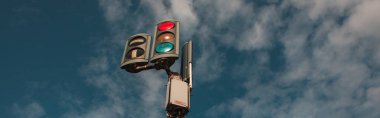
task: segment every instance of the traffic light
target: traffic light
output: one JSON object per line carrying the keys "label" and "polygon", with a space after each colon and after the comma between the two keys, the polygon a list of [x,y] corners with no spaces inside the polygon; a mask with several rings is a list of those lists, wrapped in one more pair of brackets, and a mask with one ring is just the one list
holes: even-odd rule
{"label": "traffic light", "polygon": [[130,37],[129,37],[126,43],[122,59],[120,68],[124,69],[129,72],[134,73],[141,71],[141,69],[136,68],[138,67],[147,65],[149,61],[149,53],[150,47],[151,37],[149,34],[141,33],[139,34],[134,35]]}
{"label": "traffic light", "polygon": [[161,59],[166,59],[167,61],[168,67],[169,67],[174,64],[175,60],[178,59],[179,51],[179,21],[173,20],[164,20],[156,25],[153,43],[153,47],[151,50],[151,62],[154,63]]}

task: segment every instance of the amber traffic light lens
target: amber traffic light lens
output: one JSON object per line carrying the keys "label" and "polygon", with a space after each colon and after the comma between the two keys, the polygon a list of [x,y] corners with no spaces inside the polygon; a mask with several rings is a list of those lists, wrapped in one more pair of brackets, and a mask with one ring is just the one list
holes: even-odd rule
{"label": "amber traffic light lens", "polygon": [[141,37],[138,37],[133,39],[129,42],[129,46],[137,46],[145,43],[146,39]]}
{"label": "amber traffic light lens", "polygon": [[132,59],[142,56],[144,54],[144,50],[140,48],[136,48],[131,50],[127,53],[126,58],[128,59]]}
{"label": "amber traffic light lens", "polygon": [[166,22],[164,22],[158,25],[158,30],[163,31],[173,29],[175,27],[175,23],[168,21]]}
{"label": "amber traffic light lens", "polygon": [[161,42],[166,41],[174,40],[175,37],[173,33],[165,32],[167,33],[163,33],[158,36],[157,41]]}

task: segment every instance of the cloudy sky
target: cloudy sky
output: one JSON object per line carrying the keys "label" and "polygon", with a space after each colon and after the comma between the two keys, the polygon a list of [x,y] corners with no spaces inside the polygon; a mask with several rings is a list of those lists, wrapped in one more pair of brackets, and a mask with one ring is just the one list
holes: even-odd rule
{"label": "cloudy sky", "polygon": [[[120,62],[126,38],[137,33],[153,33],[155,24],[162,19],[173,18],[181,22],[180,44],[192,38],[194,51],[194,87],[191,99],[191,108],[188,117],[193,118],[360,118],[380,118],[380,31],[380,0],[97,0],[67,0],[63,1],[41,0],[14,0],[0,2],[0,52],[1,56],[0,67],[0,118],[159,118],[165,115],[164,104],[166,76],[164,71],[151,70],[134,74],[119,69]],[[171,69],[179,71],[178,61]]]}

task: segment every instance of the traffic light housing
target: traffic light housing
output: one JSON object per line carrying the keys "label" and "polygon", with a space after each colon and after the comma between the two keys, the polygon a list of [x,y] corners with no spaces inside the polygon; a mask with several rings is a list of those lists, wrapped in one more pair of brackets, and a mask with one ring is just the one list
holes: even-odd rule
{"label": "traffic light housing", "polygon": [[151,62],[154,63],[161,59],[165,59],[168,65],[167,66],[169,67],[174,64],[175,60],[178,59],[179,51],[179,21],[173,20],[165,20],[163,21],[158,23],[155,28],[155,31],[153,43],[153,47],[151,50]]}
{"label": "traffic light housing", "polygon": [[125,46],[120,68],[124,69],[129,72],[134,73],[141,71],[141,69],[136,68],[139,66],[144,66],[148,64],[149,62],[149,55],[150,47],[151,37],[149,34],[141,33],[139,34],[137,34],[130,37],[128,39]]}

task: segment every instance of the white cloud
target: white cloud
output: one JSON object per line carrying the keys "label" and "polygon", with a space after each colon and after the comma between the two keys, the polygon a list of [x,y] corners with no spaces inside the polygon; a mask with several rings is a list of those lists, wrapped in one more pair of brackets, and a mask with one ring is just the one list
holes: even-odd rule
{"label": "white cloud", "polygon": [[[238,46],[236,48],[240,49],[241,50],[251,50],[258,49],[267,48],[271,46],[271,40],[273,37],[274,32],[273,27],[276,27],[278,20],[279,22],[278,17],[276,12],[276,8],[274,6],[270,6],[263,8],[261,12],[259,12],[257,16],[256,14],[257,20],[249,21],[248,19],[247,23],[243,23],[248,25],[250,21],[255,23],[252,26],[247,29],[242,31],[242,41],[236,41],[234,42],[238,42]],[[250,16],[253,17],[255,16]]]}
{"label": "white cloud", "polygon": [[149,0],[143,0],[142,3],[143,4],[147,6],[146,8],[151,9],[151,12],[153,12],[154,18],[155,20],[159,20],[157,22],[164,19],[173,18],[173,14],[170,12],[169,11],[170,7],[167,5],[165,5],[165,0],[157,0],[153,1]]}
{"label": "white cloud", "polygon": [[284,2],[287,2],[300,10],[305,10],[307,13],[308,18],[314,21],[323,18],[329,17],[329,15],[334,15],[338,14],[343,15],[350,11],[350,7],[351,8],[360,2],[361,1],[353,0],[332,0],[334,1],[328,0],[310,0],[306,1],[302,0],[288,0]]}
{"label": "white cloud", "polygon": [[[281,4],[279,9],[274,10],[280,16],[287,12],[281,12],[293,7],[297,8],[292,14],[288,14],[287,19],[266,19],[270,23],[274,21],[285,23],[286,27],[276,40],[279,40],[284,47],[283,53],[286,61],[284,70],[274,74],[275,78],[263,83],[260,81],[265,81],[265,76],[261,76],[255,75],[246,77],[246,93],[242,96],[236,96],[236,98],[214,106],[209,111],[215,112],[209,115],[215,117],[231,114],[244,118],[253,117],[295,117],[299,118],[312,117],[367,117],[372,118],[379,117],[378,109],[380,109],[378,101],[374,99],[380,99],[377,92],[379,84],[378,81],[379,76],[375,69],[379,67],[377,57],[371,54],[377,55],[380,36],[378,28],[380,24],[379,20],[380,16],[373,12],[379,11],[379,2],[375,0],[355,1],[305,1],[291,0]],[[241,67],[246,67],[247,72],[255,73],[259,74],[257,67],[248,67],[245,62]],[[274,34],[270,32],[265,32],[263,37]],[[271,24],[262,24],[261,27],[266,27]],[[254,44],[244,43],[249,46]],[[283,28],[281,24],[279,28]]]}
{"label": "white cloud", "polygon": [[125,14],[125,9],[122,8],[125,7],[122,0],[99,0],[99,5],[100,3],[101,8],[103,8],[104,14],[105,17],[108,22],[117,22],[123,19]]}
{"label": "white cloud", "polygon": [[379,10],[378,6],[380,5],[380,1],[376,0],[366,0],[368,1],[363,1],[363,3],[357,6],[353,14],[349,20],[347,25],[347,28],[353,31],[350,33],[355,33],[352,35],[357,35],[362,37],[364,36],[368,36],[363,38],[369,38],[373,37],[377,38],[380,37],[380,14],[376,12]]}
{"label": "white cloud", "polygon": [[[206,42],[208,43],[200,43],[201,52],[198,53],[200,53],[199,56],[201,57],[194,59],[198,61],[193,61],[194,65],[193,69],[194,77],[200,77],[193,83],[198,83],[211,82],[215,81],[219,76],[220,78],[219,74],[223,71],[223,68],[220,66],[225,64],[223,59],[225,58],[225,55],[217,49],[218,48],[210,42]],[[195,46],[192,47],[195,48]]]}
{"label": "white cloud", "polygon": [[211,24],[215,24],[219,27],[226,26],[225,23],[231,20],[235,15],[243,13],[248,9],[245,8],[249,8],[244,5],[242,0],[232,0],[234,1],[226,0],[206,0],[208,1],[201,0],[198,0],[194,1],[196,6],[193,6],[198,8],[196,9],[202,9],[199,14],[199,16],[203,17],[208,18],[209,22],[203,24],[207,25]]}
{"label": "white cloud", "polygon": [[[175,16],[175,18],[181,22],[182,22],[181,32],[186,32],[188,36],[192,34],[196,27],[198,23],[198,19],[196,14],[195,13],[193,8],[193,4],[191,0],[171,0],[171,11]],[[187,37],[180,37],[182,38],[189,38]],[[184,39],[186,40],[188,39]]]}
{"label": "white cloud", "polygon": [[15,116],[17,116],[19,118],[41,118],[46,114],[44,109],[40,104],[36,102],[33,102],[25,106],[21,106],[18,104],[14,104],[12,110]]}

